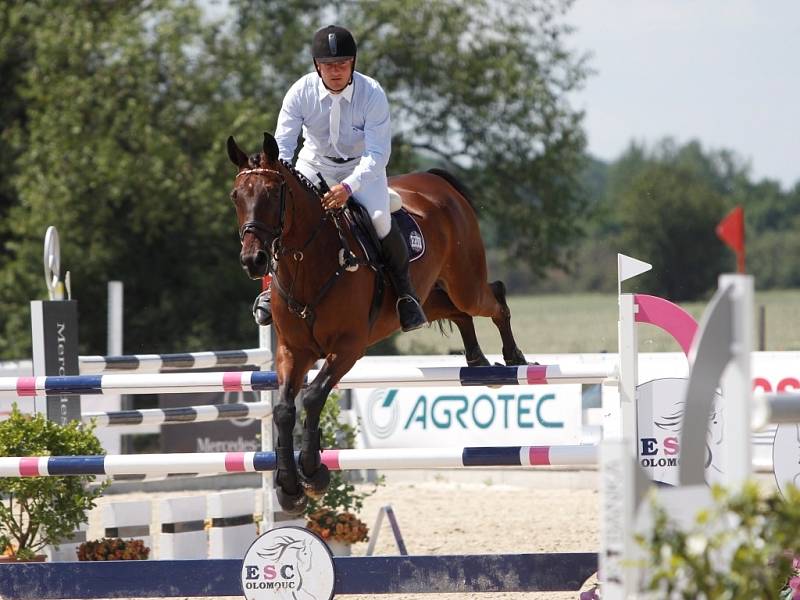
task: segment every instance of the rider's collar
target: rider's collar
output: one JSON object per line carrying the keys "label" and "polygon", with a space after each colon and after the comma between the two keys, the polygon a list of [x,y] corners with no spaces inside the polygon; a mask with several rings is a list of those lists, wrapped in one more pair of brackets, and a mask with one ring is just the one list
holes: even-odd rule
{"label": "rider's collar", "polygon": [[[337,95],[345,99],[349,102],[351,102],[353,94],[354,88],[354,82],[351,82],[344,90]],[[321,77],[321,75],[318,79],[318,87],[321,100],[322,99],[329,95],[333,95],[325,86]]]}

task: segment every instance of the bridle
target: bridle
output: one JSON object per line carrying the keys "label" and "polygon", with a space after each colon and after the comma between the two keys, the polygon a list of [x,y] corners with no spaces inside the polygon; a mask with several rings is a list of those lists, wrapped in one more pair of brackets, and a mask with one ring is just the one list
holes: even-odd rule
{"label": "bridle", "polygon": [[274,174],[278,176],[280,180],[279,203],[279,221],[277,226],[269,226],[259,220],[251,220],[242,224],[239,231],[240,241],[243,245],[245,235],[251,234],[257,238],[263,247],[267,247],[267,240],[278,240],[282,233],[285,217],[285,205],[286,183],[284,175],[277,170],[265,168],[252,168],[240,171],[236,176],[236,179],[243,175],[256,173],[261,174]]}

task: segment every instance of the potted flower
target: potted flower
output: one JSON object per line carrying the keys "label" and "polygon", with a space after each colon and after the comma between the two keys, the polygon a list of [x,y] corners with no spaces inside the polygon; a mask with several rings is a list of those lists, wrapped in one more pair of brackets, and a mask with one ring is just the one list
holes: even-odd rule
{"label": "potted flower", "polygon": [[[0,545],[10,560],[35,560],[46,545],[56,546],[61,542],[70,538],[74,530],[87,521],[87,512],[95,506],[94,500],[101,494],[106,485],[88,487],[95,479],[94,475],[65,477],[17,477],[0,478]],[[103,448],[93,432],[94,427],[74,421],[65,426],[47,420],[43,414],[32,415],[22,414],[15,404],[9,419],[0,423],[0,456],[91,455],[103,454]]]}
{"label": "potted flower", "polygon": [[134,539],[124,540],[120,538],[103,538],[98,540],[89,540],[81,543],[76,551],[78,560],[83,561],[133,560],[144,560],[148,559],[150,551],[149,547],[145,546],[143,540],[139,539]]}
{"label": "potted flower", "polygon": [[[339,555],[349,555],[352,544],[368,541],[368,526],[357,516],[363,507],[364,500],[373,494],[383,482],[383,478],[379,478],[372,490],[359,492],[347,478],[345,472],[332,472],[330,485],[325,495],[319,499],[310,499],[305,512],[307,528],[319,535],[328,545],[333,553]],[[337,393],[332,393],[323,409],[320,420],[323,448],[352,448],[355,442],[356,429],[339,421],[340,411]]]}

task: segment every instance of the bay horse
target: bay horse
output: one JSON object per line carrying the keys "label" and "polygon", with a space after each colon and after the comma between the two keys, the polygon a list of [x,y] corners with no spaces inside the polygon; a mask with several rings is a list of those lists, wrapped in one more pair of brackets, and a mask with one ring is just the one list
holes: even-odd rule
{"label": "bay horse", "polygon": [[[400,329],[395,310],[396,296],[389,287],[373,320],[369,315],[379,275],[367,268],[344,270],[339,257],[344,245],[341,234],[354,251],[364,257],[349,229],[340,233],[335,223],[335,212],[322,209],[319,190],[288,163],[278,159],[278,146],[273,136],[265,132],[262,151],[250,157],[239,148],[232,136],[227,139],[228,157],[238,168],[231,197],[236,209],[241,244],[240,263],[253,280],[272,272],[272,310],[277,339],[275,362],[279,389],[273,418],[278,430],[276,477],[277,495],[282,508],[290,514],[301,514],[309,498],[323,495],[331,479],[326,466],[321,464],[319,418],[330,391],[365,352],[366,348]],[[408,174],[390,178],[390,186],[400,194],[403,204],[418,222],[426,242],[426,253],[410,264],[410,275],[429,321],[448,319],[456,324],[463,341],[468,366],[489,365],[477,341],[472,316],[491,317],[503,341],[503,356],[507,365],[528,364],[513,338],[503,282],[488,283],[485,254],[476,214],[461,184],[449,173],[438,171]],[[319,358],[325,362],[303,396],[304,422],[299,464],[295,462],[292,431],[296,420],[295,398],[303,387],[306,375]]]}

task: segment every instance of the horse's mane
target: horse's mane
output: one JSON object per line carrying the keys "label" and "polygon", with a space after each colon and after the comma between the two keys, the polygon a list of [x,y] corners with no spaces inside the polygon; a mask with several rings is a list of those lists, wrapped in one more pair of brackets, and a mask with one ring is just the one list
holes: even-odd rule
{"label": "horse's mane", "polygon": [[462,195],[477,214],[477,210],[473,201],[471,192],[468,189],[465,184],[458,179],[451,173],[445,170],[437,168],[432,168],[427,171],[428,173],[436,175],[444,179]]}
{"label": "horse's mane", "polygon": [[311,192],[317,197],[321,196],[319,188],[308,178],[298,170],[288,161],[281,159],[279,161],[307,190]]}
{"label": "horse's mane", "polygon": [[[295,168],[290,162],[282,159],[279,159],[280,164],[284,166],[298,181],[306,190],[312,192],[316,198],[321,196],[320,191],[316,185],[309,179]],[[258,168],[262,166],[263,153],[256,153],[248,157],[250,168]]]}

